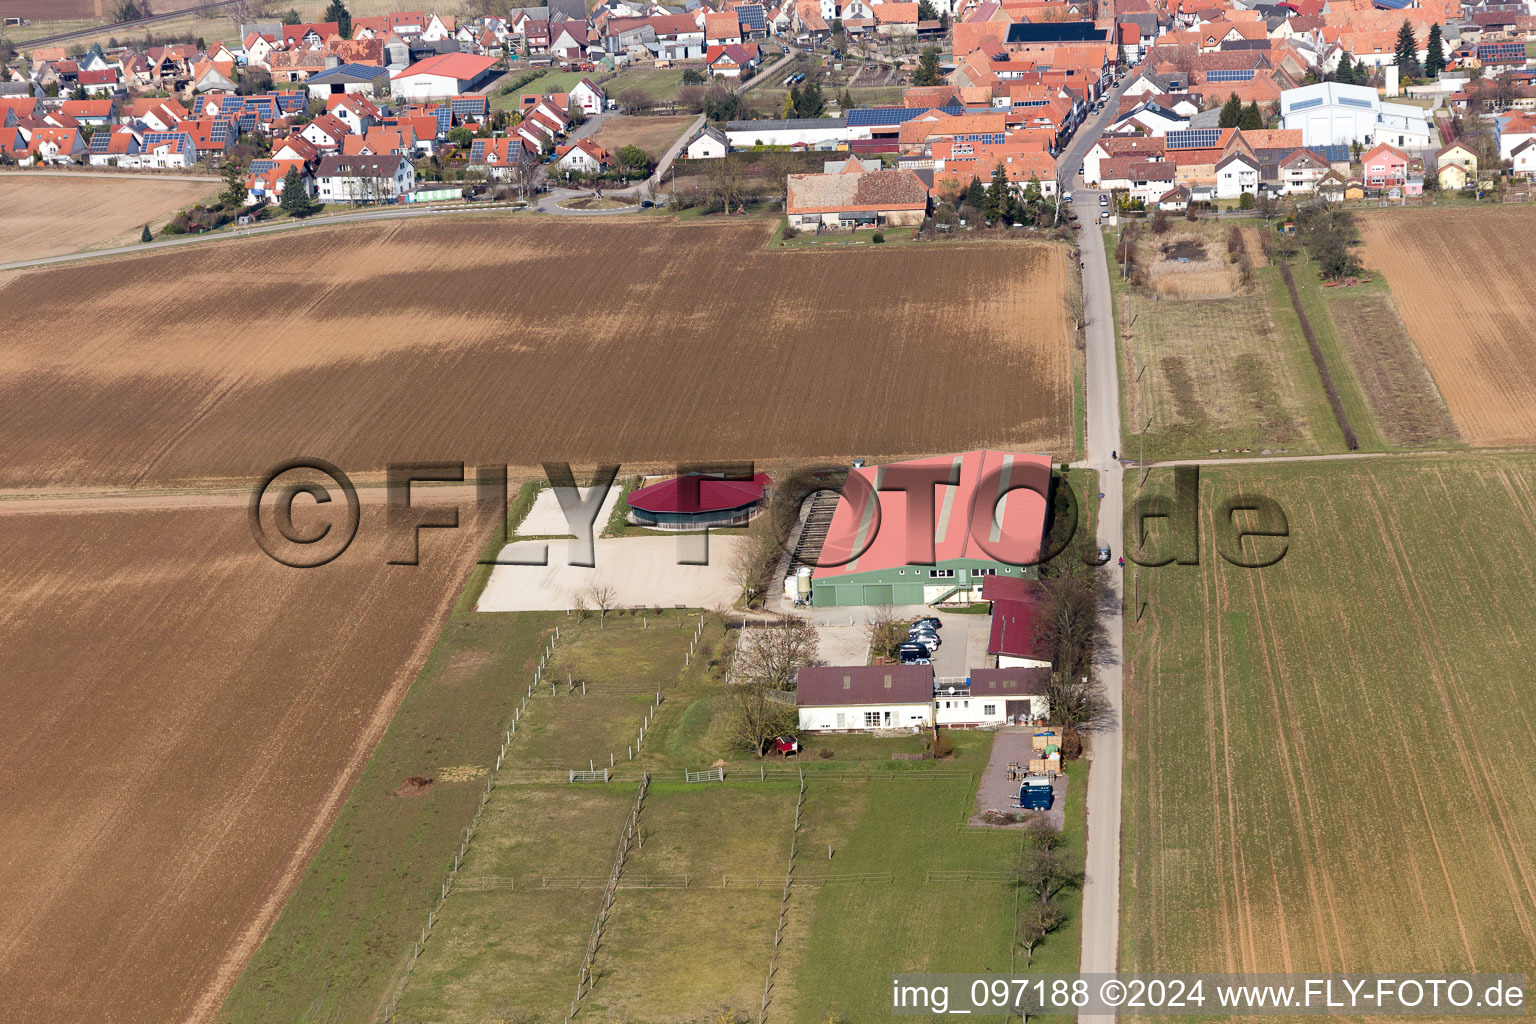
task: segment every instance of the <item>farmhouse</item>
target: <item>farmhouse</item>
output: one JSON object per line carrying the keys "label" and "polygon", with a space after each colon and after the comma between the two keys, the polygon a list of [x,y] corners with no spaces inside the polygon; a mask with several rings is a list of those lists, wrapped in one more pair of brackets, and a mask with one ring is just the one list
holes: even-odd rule
{"label": "farmhouse", "polygon": [[934,679],[932,667],[916,665],[886,665],[882,666],[837,666],[800,668],[797,677],[796,701],[800,729],[808,731],[869,731],[922,728],[932,724],[933,714]]}
{"label": "farmhouse", "polygon": [[770,477],[760,472],[751,479],[730,480],[721,477],[689,473],[640,488],[628,494],[627,502],[631,509],[628,518],[631,523],[658,529],[686,531],[745,525],[760,509],[769,492]]}
{"label": "farmhouse", "polygon": [[306,87],[311,98],[323,99],[331,95],[358,93],[371,97],[377,96],[387,90],[389,75],[387,68],[372,65],[346,63],[338,65],[312,75],[306,80]]}
{"label": "farmhouse", "polygon": [[[1039,555],[1047,518],[1046,496],[1051,482],[1049,456],[979,450],[903,463],[855,468],[834,512],[812,576],[812,604],[818,606],[965,604],[980,598],[984,581],[991,576],[1036,577],[1032,562]],[[909,534],[907,493],[897,488],[913,485],[920,501],[931,500],[933,537]],[[925,494],[913,482],[929,480]]]}
{"label": "farmhouse", "polygon": [[876,225],[913,225],[921,223],[927,212],[928,188],[915,172],[903,169],[868,171],[857,158],[850,158],[842,171],[829,174],[788,175],[786,209],[788,223],[797,227]]}

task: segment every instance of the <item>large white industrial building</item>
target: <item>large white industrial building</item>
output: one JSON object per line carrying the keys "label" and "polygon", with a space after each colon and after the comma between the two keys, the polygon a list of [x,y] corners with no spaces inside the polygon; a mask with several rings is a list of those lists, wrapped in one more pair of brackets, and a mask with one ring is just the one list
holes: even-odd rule
{"label": "large white industrial building", "polygon": [[1425,110],[1418,107],[1382,101],[1374,88],[1330,81],[1283,91],[1281,95],[1282,128],[1303,131],[1303,143],[1306,147],[1359,143],[1366,146],[1384,142],[1400,148],[1426,148],[1433,142]]}

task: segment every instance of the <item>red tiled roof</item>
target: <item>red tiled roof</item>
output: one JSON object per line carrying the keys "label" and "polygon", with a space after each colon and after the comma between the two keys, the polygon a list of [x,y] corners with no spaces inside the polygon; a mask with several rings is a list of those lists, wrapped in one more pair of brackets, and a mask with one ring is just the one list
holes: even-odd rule
{"label": "red tiled roof", "polygon": [[479,56],[462,53],[447,53],[424,59],[391,77],[396,80],[424,75],[434,75],[454,78],[460,81],[472,80],[482,74],[496,63],[496,58]]}

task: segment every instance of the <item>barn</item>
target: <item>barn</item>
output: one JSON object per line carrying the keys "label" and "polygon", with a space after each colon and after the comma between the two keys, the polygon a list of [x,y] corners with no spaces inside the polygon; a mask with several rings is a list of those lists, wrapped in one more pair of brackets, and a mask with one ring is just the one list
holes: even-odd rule
{"label": "barn", "polygon": [[[1037,578],[1032,561],[1038,557],[1048,519],[1046,495],[1050,494],[1051,462],[1047,455],[978,450],[970,452],[850,470],[866,486],[847,486],[833,514],[811,578],[812,604],[817,607],[871,605],[964,605],[980,600],[983,581],[992,576]],[[956,479],[958,483],[932,484],[932,564],[924,564],[929,555],[923,538],[910,535],[907,493],[894,487],[907,479]]]}
{"label": "barn", "polygon": [[443,53],[424,59],[393,76],[392,90],[397,97],[404,99],[446,98],[479,91],[497,76],[496,59],[464,53]]}
{"label": "barn", "polygon": [[626,499],[630,509],[628,519],[632,524],[663,530],[686,531],[745,525],[769,497],[771,481],[767,474],[757,473],[750,479],[725,479],[720,476],[691,473],[658,482],[630,492]]}
{"label": "barn", "polygon": [[796,694],[799,728],[803,731],[873,731],[922,728],[932,725],[934,682],[932,666],[914,665],[882,665],[878,666],[827,666],[802,668],[798,671]]}

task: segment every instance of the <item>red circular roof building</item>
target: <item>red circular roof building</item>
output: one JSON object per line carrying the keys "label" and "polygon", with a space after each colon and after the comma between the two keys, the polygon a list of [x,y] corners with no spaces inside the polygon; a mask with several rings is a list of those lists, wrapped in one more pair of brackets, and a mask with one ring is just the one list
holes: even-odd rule
{"label": "red circular roof building", "polygon": [[759,472],[750,479],[724,479],[718,476],[690,473],[633,490],[627,497],[630,521],[637,525],[667,530],[699,530],[707,528],[745,525],[761,506],[768,494],[771,481],[768,475]]}

